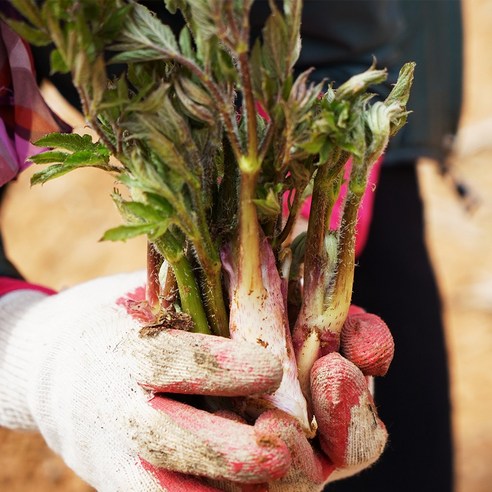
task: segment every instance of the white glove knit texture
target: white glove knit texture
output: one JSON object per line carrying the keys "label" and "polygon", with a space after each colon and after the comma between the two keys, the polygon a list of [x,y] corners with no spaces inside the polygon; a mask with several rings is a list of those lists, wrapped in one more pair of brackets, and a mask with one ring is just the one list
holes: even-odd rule
{"label": "white glove knit texture", "polygon": [[84,284],[50,297],[33,291],[16,291],[0,298],[0,424],[11,428],[39,430],[51,448],[60,454],[69,466],[99,491],[145,491],[163,490],[139,464],[134,442],[136,430],[131,428],[131,421],[149,425],[155,412],[147,403],[145,393],[131,375],[132,361],[125,348],[131,333],[138,331],[138,324],[114,303],[117,298],[145,283],[144,273],[108,277]]}
{"label": "white glove knit texture", "polygon": [[0,425],[11,429],[36,430],[36,425],[28,408],[26,399],[28,384],[29,372],[28,368],[31,362],[34,339],[31,330],[31,326],[27,327],[21,323],[17,322],[25,313],[26,306],[32,306],[44,300],[47,295],[34,291],[15,291],[0,298]]}

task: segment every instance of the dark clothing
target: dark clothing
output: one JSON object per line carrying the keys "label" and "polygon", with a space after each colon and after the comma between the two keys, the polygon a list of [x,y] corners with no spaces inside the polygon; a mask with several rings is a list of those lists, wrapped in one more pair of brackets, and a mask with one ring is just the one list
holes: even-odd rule
{"label": "dark clothing", "polygon": [[407,166],[383,167],[375,199],[374,214],[367,245],[359,259],[355,274],[353,302],[384,319],[390,328],[395,340],[395,356],[387,375],[376,380],[375,398],[379,413],[389,432],[389,443],[380,460],[372,467],[359,475],[326,487],[328,492],[452,492],[453,473],[449,383],[446,347],[438,291],[426,248],[424,234],[423,209],[419,193],[415,166]]}
{"label": "dark clothing", "polygon": [[416,61],[415,79],[408,106],[413,113],[409,115],[408,123],[391,141],[385,159],[386,165],[415,161],[419,157],[429,157],[442,163],[449,153],[451,144],[458,127],[462,103],[463,67],[463,38],[460,0],[401,0],[396,3],[400,5],[404,26],[398,41],[399,66],[410,60]]}
{"label": "dark clothing", "polygon": [[[12,278],[22,278],[20,274],[7,258],[5,252],[1,232],[0,235],[0,277],[4,276]],[[0,207],[2,202],[5,188],[0,186]]]}
{"label": "dark clothing", "polygon": [[22,279],[21,275],[8,259],[7,259],[3,244],[3,239],[0,233],[0,277],[5,277]]}

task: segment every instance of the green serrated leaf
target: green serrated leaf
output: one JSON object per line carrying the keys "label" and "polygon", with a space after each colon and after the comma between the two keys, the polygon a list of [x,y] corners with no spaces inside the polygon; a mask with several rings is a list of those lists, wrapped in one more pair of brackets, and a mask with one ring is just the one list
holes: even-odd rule
{"label": "green serrated leaf", "polygon": [[43,20],[39,9],[36,4],[35,0],[11,0],[12,5],[30,22],[35,26],[39,27],[43,26]]}
{"label": "green serrated leaf", "polygon": [[326,139],[323,143],[319,151],[319,159],[320,163],[325,163],[329,160],[331,152],[333,151],[333,146],[332,142],[328,139]]}
{"label": "green serrated leaf", "polygon": [[261,197],[252,200],[257,206],[258,213],[263,217],[273,218],[278,216],[281,212],[281,206],[279,198],[281,192],[283,187],[281,183],[264,185],[266,188],[260,189],[260,193]]}
{"label": "green serrated leaf", "polygon": [[79,48],[78,55],[83,55],[86,60],[82,65],[87,64],[89,68],[100,53],[98,49],[97,42],[98,41],[92,19],[99,21],[100,17],[99,8],[89,0],[88,2],[87,0],[81,4],[78,9],[74,9],[74,27],[77,33]]}
{"label": "green serrated leaf", "polygon": [[147,192],[145,195],[147,202],[153,207],[160,212],[161,216],[171,216],[173,209],[171,205],[168,200],[161,196],[151,192]]}
{"label": "green serrated leaf", "polygon": [[302,144],[301,147],[305,150],[311,154],[314,154],[319,153],[326,139],[326,135],[320,135],[310,140],[309,141]]}
{"label": "green serrated leaf", "polygon": [[213,105],[212,99],[207,91],[200,85],[194,82],[186,77],[180,77],[178,80],[176,85],[180,87],[183,92],[186,93],[187,97],[198,104],[209,107]]}
{"label": "green serrated leaf", "polygon": [[122,29],[126,21],[127,16],[129,15],[133,7],[132,5],[127,5],[117,9],[110,9],[110,14],[104,21],[98,33],[98,34],[108,38],[113,39]]}
{"label": "green serrated leaf", "polygon": [[253,202],[255,203],[258,212],[261,217],[265,218],[270,217],[268,218],[273,218],[278,216],[281,210],[279,205],[266,199],[254,199]]}
{"label": "green serrated leaf", "polygon": [[156,210],[150,205],[139,202],[133,201],[122,201],[119,206],[120,210],[124,213],[125,216],[133,216],[137,218],[146,222],[157,223],[168,217],[164,217],[160,212]]}
{"label": "green serrated leaf", "polygon": [[60,151],[46,151],[29,157],[29,161],[30,161],[36,164],[44,164],[59,163],[63,163],[70,154]]}
{"label": "green serrated leaf", "polygon": [[[179,80],[175,85],[176,95],[177,95],[187,115],[196,120],[212,125],[217,122],[217,117],[214,112],[211,100],[206,93],[195,84],[187,79]],[[205,104],[198,102],[203,100]]]}
{"label": "green serrated leaf", "polygon": [[176,13],[178,9],[183,9],[186,7],[186,3],[182,0],[164,0],[164,2],[168,11],[172,14]]}
{"label": "green serrated leaf", "polygon": [[110,63],[113,64],[128,63],[132,63],[154,61],[160,60],[164,58],[161,53],[152,48],[146,48],[132,49],[131,44],[125,44],[121,43],[111,47],[116,50],[121,52],[111,58]]}
{"label": "green serrated leaf", "polygon": [[234,62],[230,54],[226,51],[220,48],[217,48],[212,53],[212,57],[211,67],[217,80],[225,84],[230,84],[232,85],[236,83],[238,79],[238,72]]}
{"label": "green serrated leaf", "polygon": [[167,100],[165,97],[170,88],[169,84],[161,83],[151,92],[145,94],[141,94],[142,97],[135,97],[131,102],[128,109],[141,113],[146,113],[155,114],[165,105]]}
{"label": "green serrated leaf", "polygon": [[92,142],[92,137],[86,134],[82,135],[65,133],[51,133],[41,138],[34,143],[36,146],[58,148],[74,152],[76,151],[85,150],[93,152],[96,152],[102,156],[104,155],[109,156],[109,151],[102,143],[96,142]]}
{"label": "green serrated leaf", "polygon": [[184,26],[181,31],[179,37],[179,43],[180,49],[183,55],[190,59],[194,59],[195,55],[191,34],[188,26]]}
{"label": "green serrated leaf", "polygon": [[[214,9],[221,8],[216,4],[220,5],[221,1],[212,2],[201,0],[187,0],[188,7],[188,12],[191,16],[190,22],[197,41],[197,44],[202,41],[208,40],[216,35],[218,27]],[[183,6],[178,7],[183,9]]]}
{"label": "green serrated leaf", "polygon": [[69,20],[71,17],[73,9],[69,8],[73,6],[73,0],[45,0],[42,6],[42,14],[45,18],[49,11],[53,16],[61,20]]}
{"label": "green serrated leaf", "polygon": [[63,163],[58,164],[54,164],[43,170],[34,174],[31,179],[31,185],[42,184],[50,180],[64,175],[71,171],[81,167],[94,167],[107,170],[114,170],[108,163],[109,157],[104,156],[90,151],[82,150],[69,154],[65,154],[66,156]]}
{"label": "green serrated leaf", "polygon": [[387,70],[377,70],[373,65],[369,69],[362,73],[354,75],[347,81],[341,85],[339,87],[336,91],[336,98],[339,100],[352,98],[365,92],[369,86],[381,83],[385,81],[387,77]]}
{"label": "green serrated leaf", "polygon": [[171,59],[180,54],[179,47],[175,37],[169,26],[163,24],[152,12],[142,5],[134,4],[133,12],[129,15],[120,37],[120,42],[111,48],[120,53],[113,58],[111,62],[130,62],[147,61],[163,59]]}
{"label": "green serrated leaf", "polygon": [[103,241],[125,241],[132,238],[142,235],[146,234],[150,234],[159,229],[159,224],[150,224],[126,225],[120,226],[110,229],[104,233],[101,239]]}
{"label": "green serrated leaf", "polygon": [[50,69],[51,67],[50,73],[52,74],[56,73],[60,73],[64,74],[69,72],[70,68],[65,61],[65,60],[61,53],[58,49],[54,49],[50,55]]}
{"label": "green serrated leaf", "polygon": [[28,26],[25,22],[9,19],[5,19],[5,22],[16,32],[24,39],[31,44],[35,46],[45,46],[51,43],[51,37],[45,32],[35,28]]}
{"label": "green serrated leaf", "polygon": [[416,62],[409,62],[404,65],[401,69],[398,77],[397,82],[394,86],[391,92],[385,100],[385,104],[388,106],[396,102],[403,106],[407,104],[410,94],[410,90],[412,86]]}
{"label": "green serrated leaf", "polygon": [[37,172],[32,176],[30,181],[31,185],[43,184],[52,179],[62,176],[66,174],[76,167],[68,166],[64,163],[62,164],[56,164],[52,165],[45,169],[41,171]]}
{"label": "green serrated leaf", "polygon": [[153,67],[146,64],[141,64],[137,63],[135,64],[131,64],[128,66],[127,77],[129,82],[141,93],[143,89],[145,94],[150,88],[155,87],[155,81],[156,77],[154,72],[152,69]]}
{"label": "green serrated leaf", "polygon": [[263,30],[263,62],[268,74],[272,77],[278,78],[280,84],[286,79],[287,72],[290,68],[287,64],[289,58],[288,47],[286,43],[287,31],[287,27],[284,19],[281,13],[276,8],[268,19]]}
{"label": "green serrated leaf", "polygon": [[89,167],[91,166],[96,167],[104,167],[107,165],[109,158],[98,153],[90,150],[81,150],[73,153],[67,156],[64,164],[76,167]]}
{"label": "green serrated leaf", "polygon": [[263,77],[264,73],[263,62],[263,55],[261,43],[259,39],[256,39],[251,50],[250,54],[251,80],[254,92],[261,101],[263,98],[262,90],[263,84]]}

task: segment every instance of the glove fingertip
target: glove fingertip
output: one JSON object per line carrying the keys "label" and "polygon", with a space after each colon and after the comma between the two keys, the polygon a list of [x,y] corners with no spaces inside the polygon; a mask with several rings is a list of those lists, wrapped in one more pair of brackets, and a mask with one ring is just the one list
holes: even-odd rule
{"label": "glove fingertip", "polygon": [[289,450],[283,441],[277,437],[256,432],[254,427],[237,421],[231,418],[213,414],[165,397],[157,396],[148,402],[157,411],[154,415],[154,421],[148,427],[142,427],[136,435],[138,442],[141,456],[155,466],[169,469],[177,472],[221,480],[251,484],[267,482],[282,476],[287,472],[291,464],[291,458]]}
{"label": "glove fingertip", "polygon": [[311,387],[314,411],[317,419],[321,446],[323,450],[334,464],[338,467],[368,465],[376,461],[383,451],[387,440],[387,431],[382,421],[378,418],[376,409],[363,374],[355,365],[337,353],[332,353],[318,360],[313,367],[311,375]]}
{"label": "glove fingertip", "polygon": [[282,367],[278,359],[263,348],[250,343],[239,343],[226,338],[187,332],[173,329],[165,329],[148,336],[142,337],[132,342],[131,349],[137,366],[134,372],[140,384],[156,392],[224,396],[245,396],[272,392],[279,386],[283,375]]}
{"label": "glove fingertip", "polygon": [[263,413],[257,420],[255,424],[255,428],[257,432],[261,432],[266,435],[274,435],[279,436],[289,449],[292,459],[292,465],[288,476],[281,482],[289,482],[293,479],[291,475],[295,474],[295,481],[303,481],[314,484],[320,484],[325,481],[329,472],[322,466],[322,462],[314,451],[313,447],[306,437],[299,422],[291,416],[280,410],[270,410]]}
{"label": "glove fingertip", "polygon": [[379,317],[373,314],[367,313],[357,313],[348,316],[342,328],[341,337],[340,351],[344,357],[354,363],[366,376],[384,376],[387,372],[394,356],[394,340],[388,327],[384,321]]}

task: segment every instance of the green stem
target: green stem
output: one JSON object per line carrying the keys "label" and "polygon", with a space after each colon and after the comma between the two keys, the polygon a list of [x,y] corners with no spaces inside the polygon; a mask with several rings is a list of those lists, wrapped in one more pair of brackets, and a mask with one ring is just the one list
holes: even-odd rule
{"label": "green stem", "polygon": [[224,294],[222,286],[222,267],[216,251],[210,256],[205,249],[201,247],[201,242],[194,243],[197,257],[204,275],[203,282],[204,280],[203,296],[208,319],[211,327],[214,334],[226,337],[229,337],[228,322],[228,318],[224,300]]}
{"label": "green stem", "polygon": [[177,283],[180,296],[182,310],[190,315],[194,322],[195,326],[195,332],[200,333],[210,334],[207,318],[201,298],[199,289],[191,266],[184,253],[183,245],[172,233],[168,232],[154,242],[157,249],[172,266]]}
{"label": "green stem", "polygon": [[247,120],[248,136],[248,156],[253,160],[257,161],[258,149],[257,127],[256,116],[256,106],[253,93],[250,70],[249,67],[249,60],[247,52],[243,51],[238,54],[239,64],[241,77],[242,91],[244,102],[245,116]]}
{"label": "green stem", "polygon": [[[325,273],[334,269],[328,267],[329,259],[325,246],[325,237],[329,230],[331,213],[337,197],[333,190],[335,180],[342,171],[347,157],[345,153],[338,153],[319,167],[315,177],[306,241],[304,289],[312,295],[316,291],[321,293],[325,291],[328,280],[324,278]],[[319,302],[324,302],[324,296],[320,296]]]}
{"label": "green stem", "polygon": [[228,322],[228,318],[224,300],[224,295],[222,287],[222,267],[217,247],[211,236],[203,204],[199,197],[195,197],[194,204],[194,208],[196,211],[193,232],[189,238],[194,247],[199,264],[203,273],[203,280],[205,285],[203,289],[203,296],[208,319],[212,330],[214,334],[226,337],[229,337]]}
{"label": "green stem", "polygon": [[279,235],[275,237],[272,243],[273,248],[279,247],[289,236],[294,226],[299,214],[302,204],[302,194],[304,190],[300,189],[296,189],[292,205],[290,208],[288,217],[285,225],[279,234]]}
{"label": "green stem", "polygon": [[261,292],[264,288],[261,275],[260,234],[256,206],[253,201],[256,187],[257,172],[248,172],[245,170],[251,166],[244,159],[241,165],[242,171],[240,189],[240,208],[239,241],[239,287],[242,291],[240,295],[249,295],[253,292]]}
{"label": "green stem", "polygon": [[342,227],[342,233],[340,239],[338,250],[338,260],[335,280],[332,288],[329,293],[329,304],[323,315],[325,325],[332,333],[339,333],[346,317],[350,306],[352,295],[354,277],[355,259],[355,250],[357,215],[362,196],[360,193],[354,193],[349,189],[345,206]]}
{"label": "green stem", "polygon": [[367,185],[368,164],[364,163],[359,163],[354,159],[343,216],[343,221],[341,225],[341,235],[338,250],[338,254],[337,275],[331,292],[332,306],[331,310],[333,311],[333,306],[338,306],[337,311],[343,314],[344,309],[348,312],[351,300],[354,276],[355,260],[356,228],[358,216],[358,210]]}

